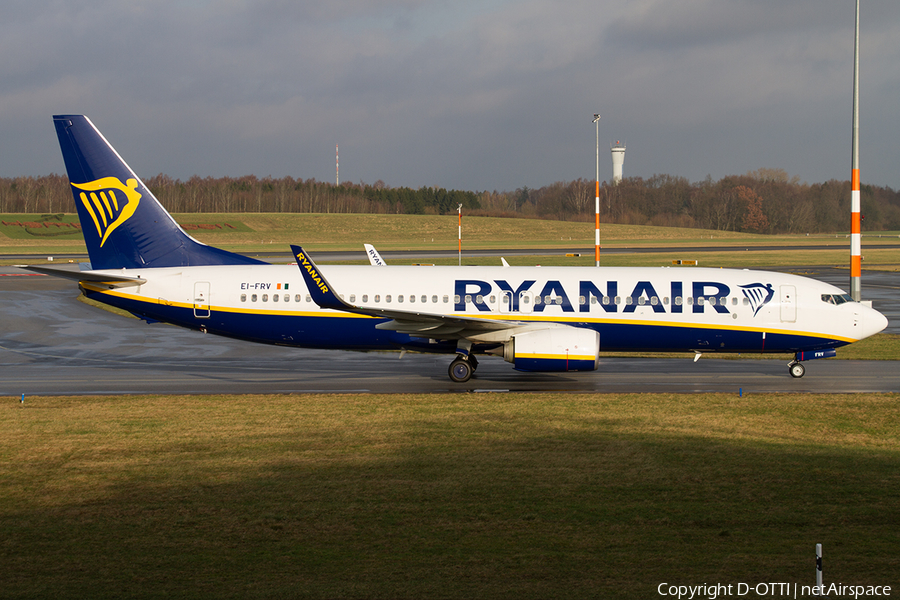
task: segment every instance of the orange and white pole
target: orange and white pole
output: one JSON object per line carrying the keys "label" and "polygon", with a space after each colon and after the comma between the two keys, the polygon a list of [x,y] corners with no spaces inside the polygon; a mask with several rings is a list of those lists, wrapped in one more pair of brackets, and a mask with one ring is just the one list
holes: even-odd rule
{"label": "orange and white pole", "polygon": [[858,98],[859,94],[859,0],[856,0],[856,15],[853,76],[853,102],[852,131],[853,135],[852,152],[851,201],[851,234],[850,295],[853,300],[859,302],[861,298],[861,234],[859,148],[858,149],[859,134]]}
{"label": "orange and white pole", "polygon": [[599,160],[599,125],[600,115],[595,113],[593,122],[596,124],[596,171],[595,206],[595,266],[600,267],[600,203]]}

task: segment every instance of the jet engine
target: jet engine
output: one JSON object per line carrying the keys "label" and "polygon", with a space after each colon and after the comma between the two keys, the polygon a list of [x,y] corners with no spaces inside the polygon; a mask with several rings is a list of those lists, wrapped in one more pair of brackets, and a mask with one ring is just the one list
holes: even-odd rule
{"label": "jet engine", "polygon": [[581,371],[598,369],[600,334],[591,329],[567,327],[524,332],[513,336],[503,347],[503,356],[506,361],[514,364],[514,369],[522,371]]}

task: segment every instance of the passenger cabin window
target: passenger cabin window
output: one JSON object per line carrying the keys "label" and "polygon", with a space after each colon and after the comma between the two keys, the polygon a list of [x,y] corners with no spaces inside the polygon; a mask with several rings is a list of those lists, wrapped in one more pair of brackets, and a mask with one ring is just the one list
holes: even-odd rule
{"label": "passenger cabin window", "polygon": [[296,296],[295,294],[295,302],[300,303],[302,298],[301,295],[297,294]]}
{"label": "passenger cabin window", "polygon": [[247,300],[247,295],[245,294],[241,294],[240,299],[241,302],[246,302]]}

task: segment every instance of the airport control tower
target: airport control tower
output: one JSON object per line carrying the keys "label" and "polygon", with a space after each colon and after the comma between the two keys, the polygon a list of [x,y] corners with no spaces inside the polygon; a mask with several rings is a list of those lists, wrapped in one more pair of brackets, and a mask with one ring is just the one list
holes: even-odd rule
{"label": "airport control tower", "polygon": [[613,185],[617,185],[622,180],[624,159],[626,147],[624,143],[617,141],[611,148],[613,168],[613,178],[612,176]]}

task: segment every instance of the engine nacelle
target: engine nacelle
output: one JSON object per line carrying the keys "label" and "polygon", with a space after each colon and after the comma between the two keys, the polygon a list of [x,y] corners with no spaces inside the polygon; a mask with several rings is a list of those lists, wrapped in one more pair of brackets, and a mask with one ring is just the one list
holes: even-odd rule
{"label": "engine nacelle", "polygon": [[580,371],[597,369],[599,357],[599,333],[590,329],[567,327],[526,332],[514,335],[504,346],[504,359],[514,364],[514,369],[522,371]]}

